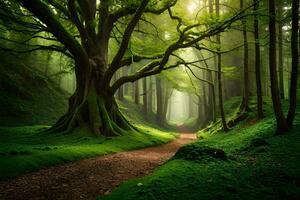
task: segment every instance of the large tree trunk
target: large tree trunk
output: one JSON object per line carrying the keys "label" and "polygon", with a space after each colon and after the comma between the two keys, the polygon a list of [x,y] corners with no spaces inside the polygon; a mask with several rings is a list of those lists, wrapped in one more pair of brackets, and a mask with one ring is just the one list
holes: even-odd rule
{"label": "large tree trunk", "polygon": [[[249,109],[249,66],[248,62],[249,58],[248,53],[248,40],[246,26],[246,19],[243,18],[242,21],[242,25],[243,29],[242,34],[243,32],[244,48],[244,56],[243,60],[244,70],[244,74],[243,95],[242,102],[240,108],[240,110],[244,111],[248,111]],[[244,0],[240,0],[240,9],[243,10],[244,8]]]}
{"label": "large tree trunk", "polygon": [[275,0],[269,0],[269,30],[270,36],[269,59],[269,63],[271,87],[272,98],[274,111],[275,113],[277,124],[277,133],[283,133],[288,131],[288,126],[281,107],[280,95],[279,93],[277,73],[276,60],[277,56],[276,55],[276,19],[275,4]]}
{"label": "large tree trunk", "polygon": [[[119,48],[111,63],[108,65],[108,54],[109,40],[115,23],[118,19],[110,12],[109,5],[106,1],[99,1],[97,4],[96,0],[86,1],[68,1],[63,6],[64,13],[66,12],[69,19],[68,21],[76,27],[77,31],[72,29],[72,33],[79,35],[80,39],[76,38],[65,28],[63,23],[53,14],[53,4],[47,5],[44,1],[34,0],[21,0],[17,2],[23,7],[28,9],[56,38],[73,57],[75,61],[76,90],[69,100],[69,108],[66,114],[58,120],[58,122],[47,132],[69,132],[78,127],[89,127],[92,132],[97,135],[119,135],[129,130],[135,130],[122,115],[114,98],[114,94],[117,86],[111,88],[110,83],[113,76],[118,70],[121,65],[121,62],[128,48],[131,36],[142,15],[149,2],[148,0],[142,0],[125,29]],[[59,5],[59,11],[62,6],[58,3],[55,7]]]}
{"label": "large tree trunk", "polygon": [[[260,51],[259,30],[259,27],[258,14],[255,14],[254,21],[254,29],[255,47],[255,69],[256,83],[257,101],[257,117],[258,119],[262,119],[264,117],[263,110],[263,101],[262,94],[261,75],[261,63],[260,56],[261,58]],[[259,7],[259,1],[255,0],[253,0],[254,5],[254,9],[253,7],[255,13],[258,11]]]}
{"label": "large tree trunk", "polygon": [[[98,136],[102,135],[107,136],[121,135],[122,134],[129,130],[133,130],[134,128],[125,118],[120,111],[112,93],[106,89],[106,88],[102,83],[105,66],[106,63],[101,61],[102,59],[97,58],[95,59],[89,59],[90,61],[83,66],[75,67],[81,71],[75,70],[76,76],[76,90],[69,100],[69,108],[66,114],[60,118],[54,126],[47,131],[50,132],[64,132],[68,133],[73,131],[75,128],[84,127],[88,127],[92,133]],[[76,60],[76,65],[80,64]]]}
{"label": "large tree trunk", "polygon": [[292,61],[292,70],[291,74],[290,93],[290,102],[289,109],[287,117],[287,122],[289,127],[292,127],[295,115],[295,113],[297,105],[297,89],[298,73],[299,57],[298,59],[299,48],[298,43],[299,45],[299,29],[298,25],[299,21],[299,0],[293,0],[292,3],[292,36],[291,41]]}

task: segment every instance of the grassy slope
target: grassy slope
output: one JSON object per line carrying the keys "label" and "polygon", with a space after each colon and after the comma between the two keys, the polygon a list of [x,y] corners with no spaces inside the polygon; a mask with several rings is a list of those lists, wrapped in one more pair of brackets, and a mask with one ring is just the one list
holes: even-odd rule
{"label": "grassy slope", "polygon": [[54,86],[48,79],[37,72],[19,63],[20,64],[11,63],[4,60],[0,65],[0,126],[15,126],[34,125],[38,124],[49,125],[55,122],[58,118],[60,116],[66,112],[67,106],[67,95],[62,91]]}
{"label": "grassy slope", "polygon": [[[300,118],[298,112],[295,128],[288,135],[274,136],[275,123],[272,116],[270,106],[270,100],[265,107],[270,116],[261,121],[249,120],[239,125],[228,133],[222,133],[214,134],[217,127],[212,127],[205,132],[200,133],[205,139],[200,140],[181,149],[174,158],[158,169],[152,175],[139,179],[135,179],[125,183],[108,195],[100,198],[106,200],[119,199],[126,200],[133,199],[137,200],[168,199],[231,199],[300,199],[300,136],[299,132],[300,128]],[[209,147],[212,148],[222,149],[227,155],[228,159],[224,161],[205,154],[203,150]],[[255,144],[253,141],[257,138],[262,139],[268,144],[264,145]],[[229,108],[234,104],[235,100],[229,103]]]}
{"label": "grassy slope", "polygon": [[144,133],[133,132],[123,136],[111,138],[96,138],[93,136],[87,136],[84,130],[79,130],[75,133],[70,135],[63,135],[59,134],[47,135],[39,133],[39,130],[45,127],[37,126],[29,126],[27,127],[5,128],[4,127],[0,128],[0,180],[12,178],[25,173],[37,170],[41,168],[89,157],[134,149],[165,143],[175,138],[174,134],[159,131],[155,129],[147,127],[139,127]]}

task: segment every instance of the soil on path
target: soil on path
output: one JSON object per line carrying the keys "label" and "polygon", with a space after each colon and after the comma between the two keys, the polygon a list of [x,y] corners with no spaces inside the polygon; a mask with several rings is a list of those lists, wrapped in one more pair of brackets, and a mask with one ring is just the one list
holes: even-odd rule
{"label": "soil on path", "polygon": [[177,150],[183,145],[191,142],[196,139],[196,134],[186,133],[182,133],[179,138],[169,143],[162,145],[133,151],[123,152],[105,156],[81,160],[61,166],[57,166],[41,170],[37,172],[31,173],[10,181],[0,183],[0,200],[10,199],[15,200],[24,200],[28,199],[33,200],[61,200],[70,199],[78,200],[83,199],[85,200],[94,199],[98,196],[109,192],[121,183],[129,179],[145,176],[153,171],[157,167],[162,164],[174,155]]}

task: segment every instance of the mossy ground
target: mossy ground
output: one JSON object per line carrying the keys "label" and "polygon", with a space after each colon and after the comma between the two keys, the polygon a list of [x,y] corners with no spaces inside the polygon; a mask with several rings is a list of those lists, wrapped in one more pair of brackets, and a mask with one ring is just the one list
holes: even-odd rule
{"label": "mossy ground", "polygon": [[161,144],[175,139],[176,135],[171,133],[162,132],[156,129],[140,125],[138,127],[142,132],[130,132],[126,135],[118,137],[108,138],[101,137],[97,138],[92,135],[87,135],[88,130],[78,130],[74,133],[69,135],[55,134],[47,135],[39,132],[45,126],[34,126],[9,128],[1,127],[0,132],[0,180],[4,180],[12,178],[28,172],[35,171],[39,169],[80,159],[107,154]]}
{"label": "mossy ground", "polygon": [[[298,111],[294,129],[288,133],[283,135],[275,135],[275,122],[271,110],[270,100],[265,101],[265,111],[268,117],[260,121],[251,118],[252,114],[244,121],[226,133],[219,131],[219,124],[212,125],[207,129],[199,133],[199,136],[204,135],[197,142],[188,145],[179,150],[175,157],[159,168],[151,175],[143,178],[131,180],[123,184],[108,195],[100,198],[103,200],[123,199],[121,200],[165,200],[184,199],[188,200],[211,199],[300,199],[300,120],[299,111]],[[221,159],[215,156],[208,149],[213,149],[226,153],[226,159]],[[234,100],[227,102],[227,110],[234,104]],[[283,108],[286,110],[286,101]]]}
{"label": "mossy ground", "polygon": [[40,124],[46,125],[50,125],[56,122],[60,116],[61,116],[67,111],[67,101],[69,94],[62,90],[48,78],[37,71],[25,66],[24,64],[9,62],[4,60],[0,65],[0,126],[24,126]]}

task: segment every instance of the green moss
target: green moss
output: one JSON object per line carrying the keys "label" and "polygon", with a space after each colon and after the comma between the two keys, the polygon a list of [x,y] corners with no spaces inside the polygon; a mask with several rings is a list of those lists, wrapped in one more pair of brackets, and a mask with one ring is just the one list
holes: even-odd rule
{"label": "green moss", "polygon": [[212,158],[216,159],[225,160],[227,159],[227,157],[224,151],[219,149],[214,148],[202,145],[201,145],[198,143],[194,143],[192,144],[186,145],[178,150],[173,159],[181,159],[193,161],[201,161],[205,159],[208,159]]}
{"label": "green moss", "polygon": [[[103,200],[144,200],[161,199],[165,200],[182,199],[196,200],[205,199],[296,199],[300,199],[300,190],[299,186],[300,174],[300,117],[298,113],[295,122],[295,127],[287,135],[275,136],[275,121],[272,113],[270,100],[265,100],[265,107],[268,117],[260,121],[251,119],[241,122],[227,133],[216,131],[220,125],[212,125],[200,134],[203,138],[192,144],[186,145],[180,149],[174,158],[159,168],[151,175],[126,182],[109,194],[100,198]],[[225,152],[227,156],[227,160],[206,158],[211,157],[206,154],[207,149],[220,150]],[[284,109],[288,108],[285,104]]]}
{"label": "green moss", "polygon": [[177,135],[170,133],[162,132],[156,129],[140,125],[138,126],[143,132],[131,132],[119,137],[107,138],[96,138],[92,135],[86,135],[88,131],[84,129],[78,130],[73,134],[67,135],[56,134],[46,135],[38,132],[47,127],[41,126],[34,126],[10,128],[0,127],[0,180],[4,180],[12,178],[28,172],[34,171],[45,167],[64,163],[84,158],[108,154],[112,153],[162,144],[174,139]]}

